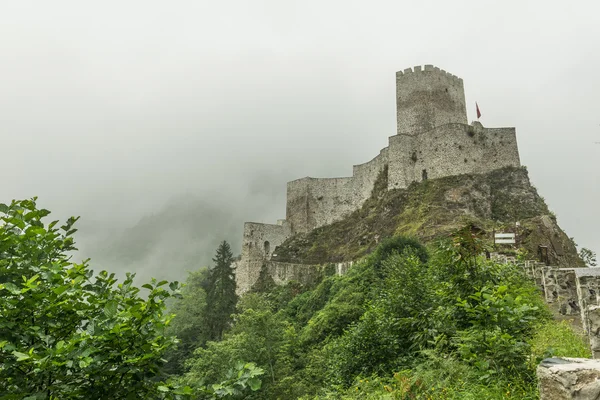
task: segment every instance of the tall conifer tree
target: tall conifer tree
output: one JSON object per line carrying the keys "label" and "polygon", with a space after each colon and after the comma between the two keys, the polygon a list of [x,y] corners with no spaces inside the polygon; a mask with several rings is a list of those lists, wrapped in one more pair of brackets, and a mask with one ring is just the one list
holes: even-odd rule
{"label": "tall conifer tree", "polygon": [[237,301],[235,275],[235,271],[232,265],[233,261],[233,255],[231,251],[230,246],[225,240],[219,246],[213,259],[215,266],[210,272],[209,281],[209,285],[207,293],[207,310],[206,314],[208,331],[210,340],[221,340],[223,333],[231,323],[231,316],[235,311]]}

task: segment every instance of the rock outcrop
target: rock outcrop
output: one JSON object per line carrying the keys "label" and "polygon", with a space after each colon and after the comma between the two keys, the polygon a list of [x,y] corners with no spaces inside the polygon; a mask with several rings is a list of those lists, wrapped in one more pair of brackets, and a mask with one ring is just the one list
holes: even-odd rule
{"label": "rock outcrop", "polygon": [[570,399],[585,400],[596,400],[600,399],[600,360],[595,360],[575,358],[550,358],[542,361],[537,370],[538,382],[540,393],[540,400],[566,400]]}

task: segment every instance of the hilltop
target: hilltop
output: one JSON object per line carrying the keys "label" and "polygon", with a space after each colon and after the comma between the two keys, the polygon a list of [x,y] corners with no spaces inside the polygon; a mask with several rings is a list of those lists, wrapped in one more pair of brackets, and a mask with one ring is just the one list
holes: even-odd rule
{"label": "hilltop", "polygon": [[[556,219],[530,182],[526,169],[521,165],[515,127],[485,127],[478,121],[468,123],[463,79],[432,65],[424,65],[396,72],[396,107],[397,127],[395,135],[388,137],[388,145],[369,161],[353,166],[352,176],[323,178],[305,177],[287,182],[285,219],[280,219],[275,223],[245,222],[240,257],[235,263],[238,294],[251,289],[263,269],[278,285],[293,280],[301,280],[312,272],[305,266],[357,260],[371,252],[383,238],[399,235],[413,237],[424,243],[429,243],[450,233],[466,223],[473,223],[493,237],[493,232],[515,233],[518,240],[517,247],[496,250],[508,250],[535,259],[540,249],[548,253],[550,263],[557,266],[570,267],[583,266],[574,244],[558,226]],[[346,267],[338,265],[340,273]]]}
{"label": "hilltop", "polygon": [[566,267],[584,266],[579,258],[574,244],[558,225],[555,217],[530,181],[526,167],[507,167],[484,174],[465,174],[413,183],[406,188],[387,190],[387,167],[380,172],[369,199],[360,208],[340,220],[305,233],[299,233],[289,238],[274,250],[271,261],[306,264],[320,264],[356,260],[372,252],[382,239],[396,235],[413,236],[425,244],[444,237],[467,223],[474,223],[488,232],[491,240],[493,230],[517,233],[520,247],[531,257],[536,257],[538,245],[549,245],[549,254],[553,264]]}

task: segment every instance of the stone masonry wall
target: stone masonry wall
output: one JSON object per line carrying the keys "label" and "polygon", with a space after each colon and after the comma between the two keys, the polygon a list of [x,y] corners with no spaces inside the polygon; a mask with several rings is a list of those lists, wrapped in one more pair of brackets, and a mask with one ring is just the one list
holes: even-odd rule
{"label": "stone masonry wall", "polygon": [[294,232],[307,232],[313,229],[336,221],[359,208],[370,195],[379,172],[388,163],[388,189],[405,188],[412,182],[419,182],[425,179],[433,179],[455,175],[476,173],[480,174],[509,166],[520,167],[518,147],[514,128],[485,128],[477,121],[473,125],[457,124],[449,124],[415,135],[401,134],[389,137],[389,147],[383,149],[377,157],[367,163],[354,166],[353,177],[337,178],[303,178],[287,183],[287,218]]}
{"label": "stone masonry wall", "polygon": [[360,202],[359,208],[364,201],[370,197],[375,183],[380,173],[389,162],[388,153],[388,146],[380,151],[380,154],[368,162],[353,166],[353,189],[355,198],[357,198],[357,202]]}
{"label": "stone masonry wall", "polygon": [[307,232],[318,227],[330,224],[361,207],[364,202],[369,198],[377,177],[388,161],[387,147],[374,159],[366,163],[354,166],[352,177],[336,178],[303,178],[287,183],[287,196],[286,219],[290,224],[294,233]]}
{"label": "stone masonry wall", "polygon": [[244,224],[244,228],[241,258],[252,260],[259,259],[261,260],[270,258],[274,249],[285,241],[291,234],[290,224],[282,219],[278,225],[248,222]]}
{"label": "stone masonry wall", "polygon": [[[265,260],[250,260],[242,258],[234,263],[236,270],[236,292],[240,295],[250,290],[257,281],[259,277],[261,269],[266,268],[268,274],[277,285],[283,285],[291,281],[295,281],[303,284],[307,284],[313,282],[327,265],[315,265],[287,263]],[[353,262],[335,263],[335,273],[338,275],[344,275],[353,264]]]}
{"label": "stone masonry wall", "polygon": [[425,178],[432,179],[455,175],[475,173],[485,173],[508,166],[519,167],[520,163],[515,128],[483,128],[480,123],[476,122],[472,125],[454,124],[445,125],[417,135],[408,135],[400,134],[389,138],[389,166],[388,189],[407,187],[412,182],[420,182]]}
{"label": "stone masonry wall", "polygon": [[600,268],[576,268],[575,270],[577,291],[583,328],[585,332],[589,333],[590,329],[588,321],[588,310],[590,307],[600,305]]}
{"label": "stone masonry wall", "polygon": [[431,65],[425,65],[425,67],[418,66],[401,71],[396,73],[397,128],[397,134],[408,133],[413,134],[431,130],[436,127],[450,123],[458,123],[467,124],[464,88],[462,79]]}

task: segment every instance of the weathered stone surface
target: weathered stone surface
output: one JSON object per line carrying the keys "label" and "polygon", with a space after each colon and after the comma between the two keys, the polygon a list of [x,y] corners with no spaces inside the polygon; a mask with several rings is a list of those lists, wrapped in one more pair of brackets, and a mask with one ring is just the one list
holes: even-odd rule
{"label": "weathered stone surface", "polygon": [[600,399],[600,361],[594,360],[575,358],[551,358],[543,360],[537,369],[538,382],[540,393],[540,400],[565,400],[569,399],[586,400],[595,400]]}
{"label": "weathered stone surface", "polygon": [[558,286],[558,290],[559,312],[564,315],[579,315],[580,309],[576,284],[576,276],[574,268],[560,268],[556,273],[556,279]]}
{"label": "weathered stone surface", "polygon": [[588,313],[590,307],[599,305],[600,281],[600,268],[577,268],[574,270],[576,277],[576,281],[578,300],[579,305],[581,309],[581,314],[582,324],[585,332],[589,335],[590,331]]}
{"label": "weathered stone surface", "polygon": [[250,290],[257,281],[263,268],[276,285],[282,285],[288,282],[293,281],[303,284],[309,284],[315,281],[328,265],[333,267],[335,274],[343,276],[353,264],[353,261],[322,265],[316,265],[292,263],[281,262],[266,260],[250,260],[242,258],[243,259],[234,262],[233,266],[236,270],[236,292],[240,295]]}
{"label": "weathered stone surface", "polygon": [[591,350],[594,358],[596,359],[600,358],[600,306],[597,305],[587,306],[586,319],[586,327],[588,328],[587,333],[589,336]]}

